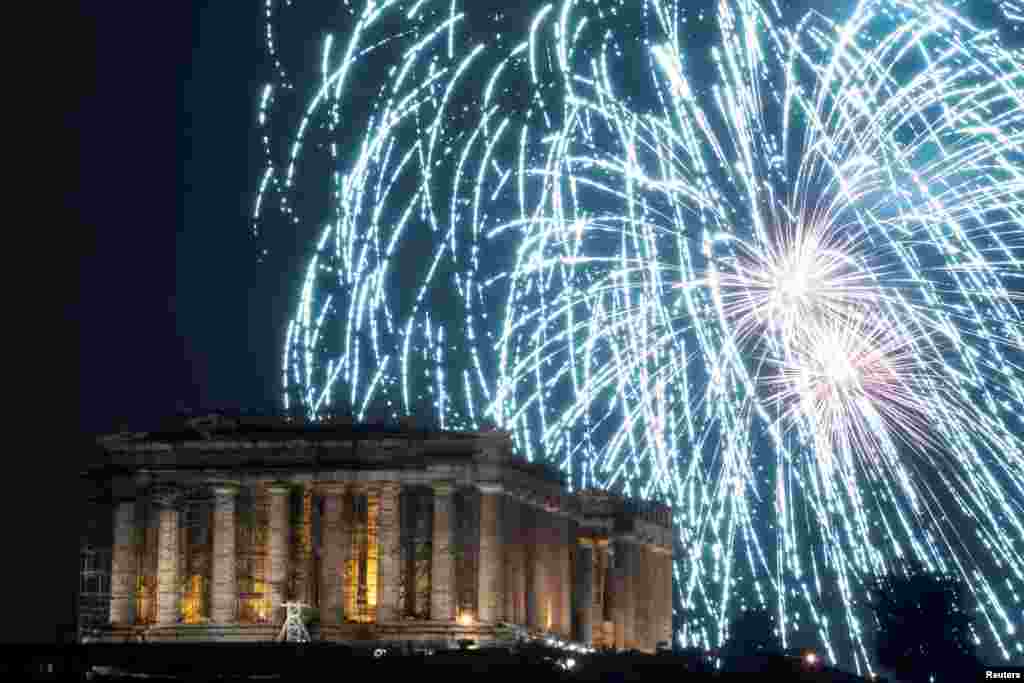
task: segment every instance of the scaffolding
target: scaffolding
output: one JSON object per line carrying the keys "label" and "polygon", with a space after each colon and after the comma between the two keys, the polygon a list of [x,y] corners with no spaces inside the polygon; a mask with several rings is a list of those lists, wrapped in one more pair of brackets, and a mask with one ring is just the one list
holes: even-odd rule
{"label": "scaffolding", "polygon": [[297,601],[290,601],[282,604],[286,610],[286,620],[278,637],[278,641],[310,643],[311,638],[303,619],[303,612],[308,608],[307,604]]}
{"label": "scaffolding", "polygon": [[107,548],[99,548],[86,544],[80,550],[80,575],[77,612],[77,642],[85,642],[97,636],[109,621],[111,598],[111,550]]}

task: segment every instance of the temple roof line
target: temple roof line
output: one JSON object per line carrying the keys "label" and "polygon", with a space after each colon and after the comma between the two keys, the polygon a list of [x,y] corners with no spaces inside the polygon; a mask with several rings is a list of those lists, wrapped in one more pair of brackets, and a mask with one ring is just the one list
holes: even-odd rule
{"label": "temple roof line", "polygon": [[462,485],[496,485],[535,499],[563,514],[569,514],[596,531],[656,538],[671,548],[672,508],[659,502],[626,498],[600,488],[569,492],[565,475],[548,463],[530,462],[514,451],[512,437],[508,431],[458,432],[419,429],[406,425],[386,426],[343,423],[299,424],[288,422],[224,420],[218,417],[190,421],[177,430],[114,434],[96,440],[104,456],[81,474],[86,478],[122,482],[116,489],[146,487],[142,480],[188,483],[195,485],[211,478],[241,476],[247,485],[261,485],[278,477],[307,485],[352,482],[402,481],[405,485],[428,485],[447,479]]}

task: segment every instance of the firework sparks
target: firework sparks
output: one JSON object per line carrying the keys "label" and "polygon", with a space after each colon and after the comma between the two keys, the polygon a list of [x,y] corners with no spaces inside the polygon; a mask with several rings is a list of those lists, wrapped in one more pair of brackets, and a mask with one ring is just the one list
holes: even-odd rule
{"label": "firework sparks", "polygon": [[[721,0],[712,14],[669,0],[632,3],[570,0],[540,8],[522,34],[499,13],[488,35],[453,2],[383,0],[352,8],[349,25],[325,41],[311,96],[303,102],[284,53],[290,4],[266,0],[267,46],[276,74],[261,96],[259,121],[266,159],[253,216],[256,232],[309,230],[315,244],[283,351],[284,402],[314,416],[347,407],[359,418],[429,412],[443,427],[475,429],[486,419],[509,429],[525,457],[554,463],[578,486],[612,487],[674,503],[679,540],[674,579],[678,606],[692,616],[676,636],[685,645],[716,646],[742,596],[775,608],[783,641],[813,631],[829,658],[870,670],[869,633],[857,598],[866,580],[907,557],[965,577],[979,605],[978,636],[1009,658],[1024,652],[1012,633],[1024,582],[1024,463],[1020,293],[1024,212],[1024,60],[938,0],[864,0],[840,22],[814,12],[791,21],[771,1]],[[706,55],[687,46],[695,32],[706,35],[713,20],[719,43]],[[1021,12],[1019,0],[1000,6],[1011,20]],[[298,101],[301,118],[282,121]]]}

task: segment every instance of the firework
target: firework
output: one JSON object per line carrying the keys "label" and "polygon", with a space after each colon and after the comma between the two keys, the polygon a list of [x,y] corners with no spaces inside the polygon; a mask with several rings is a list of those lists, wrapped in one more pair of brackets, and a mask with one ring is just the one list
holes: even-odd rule
{"label": "firework", "polygon": [[[722,0],[711,14],[670,0],[627,3],[572,0],[540,8],[525,29],[498,12],[490,32],[451,1],[373,2],[353,10],[346,30],[326,39],[308,98],[290,79],[280,37],[295,7],[267,0],[267,46],[276,74],[262,95],[259,117],[266,160],[253,217],[255,230],[311,231],[314,247],[287,335],[282,366],[285,402],[312,416],[350,408],[358,419],[425,413],[446,428],[476,429],[486,420],[510,430],[521,453],[566,471],[574,485],[612,488],[673,503],[679,532],[675,572],[677,607],[689,615],[676,637],[685,645],[716,646],[742,596],[774,609],[783,641],[812,632],[831,657],[870,670],[870,630],[859,602],[865,581],[908,557],[966,578],[979,605],[977,637],[1010,658],[1023,652],[1013,633],[1022,583],[1024,460],[1022,425],[1020,277],[1024,218],[1024,60],[940,1],[865,0],[840,20],[815,13],[788,18],[771,2]],[[689,45],[715,26],[719,38],[708,54]],[[281,121],[299,102],[301,118]]]}

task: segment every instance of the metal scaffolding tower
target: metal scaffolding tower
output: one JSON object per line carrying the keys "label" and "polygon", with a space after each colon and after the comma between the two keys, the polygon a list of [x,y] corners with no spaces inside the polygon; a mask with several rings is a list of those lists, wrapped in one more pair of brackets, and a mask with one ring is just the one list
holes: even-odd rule
{"label": "metal scaffolding tower", "polygon": [[105,626],[109,620],[111,597],[111,550],[107,548],[99,548],[89,545],[83,545],[80,552],[80,579],[78,597],[77,641],[83,642],[92,636]]}
{"label": "metal scaffolding tower", "polygon": [[311,638],[302,619],[302,610],[308,606],[301,602],[286,602],[282,604],[286,607],[286,619],[278,638],[279,640],[283,639],[287,642],[310,642]]}

